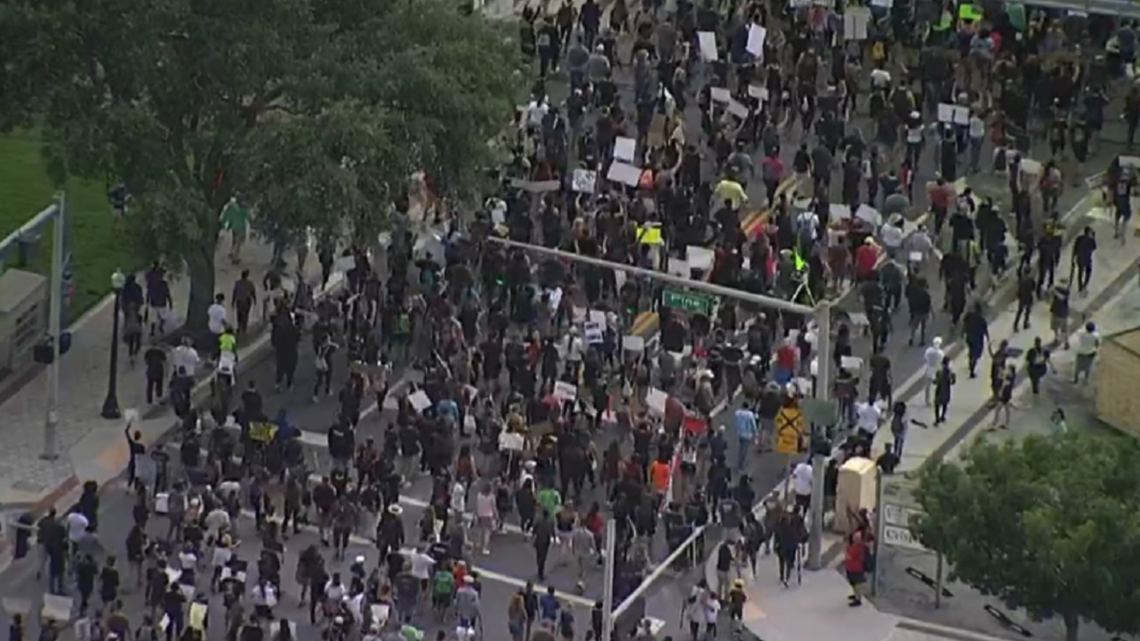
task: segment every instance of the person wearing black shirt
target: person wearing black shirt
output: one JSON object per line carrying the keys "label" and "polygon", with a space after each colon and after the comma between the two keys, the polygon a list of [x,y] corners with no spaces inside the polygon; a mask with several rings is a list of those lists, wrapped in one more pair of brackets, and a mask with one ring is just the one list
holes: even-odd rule
{"label": "person wearing black shirt", "polygon": [[1029,319],[1032,306],[1035,298],[1035,294],[1037,286],[1033,278],[1026,269],[1020,269],[1018,274],[1017,291],[1017,299],[1018,305],[1014,320],[1013,329],[1014,332],[1018,331],[1018,327],[1021,320],[1024,319],[1024,328],[1029,330],[1030,324]]}
{"label": "person wearing black shirt", "polygon": [[1050,308],[1052,329],[1054,333],[1054,344],[1060,344],[1064,341],[1064,348],[1068,350],[1068,319],[1070,311],[1070,291],[1067,279],[1061,279],[1054,288]]}
{"label": "person wearing black shirt", "polygon": [[1086,293],[1088,285],[1092,275],[1093,261],[1093,255],[1097,248],[1095,235],[1091,227],[1085,226],[1082,235],[1077,238],[1074,243],[1072,257],[1072,264],[1076,275],[1078,291],[1082,295]]}

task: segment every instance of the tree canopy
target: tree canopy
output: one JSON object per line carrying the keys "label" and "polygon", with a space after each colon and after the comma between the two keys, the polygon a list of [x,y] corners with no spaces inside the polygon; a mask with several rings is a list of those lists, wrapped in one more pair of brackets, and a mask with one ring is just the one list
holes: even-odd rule
{"label": "tree canopy", "polygon": [[1091,621],[1114,633],[1136,633],[1140,624],[1140,468],[1140,447],[1134,439],[1077,433],[1055,438],[1032,436],[1020,443],[974,444],[959,463],[940,463],[923,470],[916,495],[926,513],[912,524],[924,545],[943,554],[952,568],[953,577],[1039,619],[1056,616],[1064,622],[1068,640],[1076,641],[1081,620]]}
{"label": "tree canopy", "polygon": [[452,0],[147,0],[11,0],[0,7],[0,126],[38,126],[69,174],[126,185],[134,199],[127,223],[141,258],[187,266],[191,280],[190,322],[201,322],[214,293],[213,255],[220,229],[219,212],[232,195],[256,210],[254,227],[282,246],[298,242],[307,226],[323,236],[375,238],[393,201],[402,194],[413,171],[426,171],[438,195],[460,197],[476,193],[491,153],[485,142],[508,120],[520,83],[517,52],[501,37],[499,28],[479,16],[461,16]]}

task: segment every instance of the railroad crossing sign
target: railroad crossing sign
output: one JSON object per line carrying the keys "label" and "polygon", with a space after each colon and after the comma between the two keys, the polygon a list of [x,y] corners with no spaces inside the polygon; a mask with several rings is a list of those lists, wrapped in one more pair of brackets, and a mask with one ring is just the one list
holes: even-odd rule
{"label": "railroad crossing sign", "polygon": [[801,439],[804,432],[804,419],[802,411],[797,407],[784,407],[777,415],[775,420],[776,426],[776,438],[775,449],[777,453],[790,455],[800,451]]}

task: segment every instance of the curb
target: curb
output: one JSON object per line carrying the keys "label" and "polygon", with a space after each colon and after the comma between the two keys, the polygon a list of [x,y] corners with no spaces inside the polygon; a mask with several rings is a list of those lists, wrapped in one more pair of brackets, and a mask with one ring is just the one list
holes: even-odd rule
{"label": "curb", "polygon": [[[0,506],[4,512],[28,512],[37,518],[52,508],[58,508],[61,503],[66,504],[70,495],[75,494],[77,499],[84,483],[77,475],[73,474],[37,501],[30,503],[13,503]],[[240,376],[242,371],[265,361],[270,354],[270,333],[263,330],[247,347],[244,357],[239,353],[237,375]],[[191,406],[197,406],[207,394],[215,375],[211,374],[194,384],[191,393]],[[0,537],[0,573],[6,571],[13,562],[11,537]],[[334,274],[325,288],[316,294],[316,298],[324,298],[339,292],[346,283],[344,274]],[[182,420],[172,415],[170,425],[145,444],[149,448],[152,444],[165,442],[180,426]],[[122,474],[122,469],[99,485],[98,494],[103,495]],[[150,419],[159,419],[169,406],[153,406]],[[142,413],[141,418],[147,418],[146,413]]]}

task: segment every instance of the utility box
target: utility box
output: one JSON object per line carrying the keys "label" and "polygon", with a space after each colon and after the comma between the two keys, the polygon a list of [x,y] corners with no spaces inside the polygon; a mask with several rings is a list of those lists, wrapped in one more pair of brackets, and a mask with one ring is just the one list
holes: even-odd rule
{"label": "utility box", "polygon": [[23,372],[33,364],[33,348],[47,330],[49,306],[48,297],[48,279],[41,275],[17,269],[7,269],[0,277],[0,381],[9,376]]}

